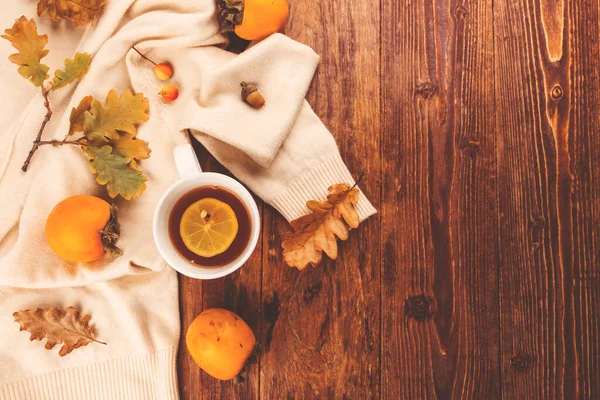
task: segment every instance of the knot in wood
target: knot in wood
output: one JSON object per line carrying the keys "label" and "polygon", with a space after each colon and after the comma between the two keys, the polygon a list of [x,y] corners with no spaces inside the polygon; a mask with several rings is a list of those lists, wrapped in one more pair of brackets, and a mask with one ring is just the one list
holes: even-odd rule
{"label": "knot in wood", "polygon": [[465,18],[468,12],[466,7],[463,5],[459,5],[461,6],[456,7],[455,11],[455,15],[458,20],[461,20]]}
{"label": "knot in wood", "polygon": [[545,219],[541,215],[534,218],[531,227],[531,233],[534,248],[538,248],[542,240],[544,227],[545,227]]}
{"label": "knot in wood", "polygon": [[418,85],[416,91],[417,94],[422,96],[424,99],[428,99],[430,97],[434,94],[436,90],[435,86],[431,83],[429,82],[425,82]]}
{"label": "knot in wood", "polygon": [[510,360],[510,367],[515,370],[519,372],[522,372],[526,370],[531,366],[532,362],[532,357],[528,355],[522,353],[518,353],[514,355],[513,355]]}
{"label": "knot in wood", "polygon": [[304,291],[303,296],[305,304],[308,305],[314,301],[315,297],[319,294],[323,287],[323,286],[322,282],[318,282],[314,285],[309,287]]}
{"label": "knot in wood", "polygon": [[423,295],[418,295],[416,296],[412,296],[405,300],[404,311],[406,318],[414,318],[416,321],[421,322],[431,318],[433,315],[433,300],[431,297]]}
{"label": "knot in wood", "polygon": [[265,302],[264,307],[264,315],[265,321],[271,324],[276,323],[279,317],[280,313],[280,302],[278,297],[278,293],[274,290],[272,298],[270,301]]}
{"label": "knot in wood", "polygon": [[469,157],[474,158],[480,150],[480,141],[474,138],[468,138],[466,139],[461,139],[459,144],[459,148],[469,156]]}
{"label": "knot in wood", "polygon": [[554,100],[556,102],[562,99],[562,98],[564,94],[562,87],[558,84],[556,84],[553,88],[551,94],[552,100]]}

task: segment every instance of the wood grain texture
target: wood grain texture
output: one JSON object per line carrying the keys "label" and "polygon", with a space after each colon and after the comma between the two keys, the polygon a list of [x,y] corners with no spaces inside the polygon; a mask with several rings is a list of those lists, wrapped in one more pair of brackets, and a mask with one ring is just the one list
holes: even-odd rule
{"label": "wood grain texture", "polygon": [[[301,272],[283,265],[280,245],[288,222],[262,202],[263,228],[261,244],[246,267],[226,279],[204,282],[180,278],[182,330],[206,307],[226,307],[243,316],[259,339],[259,351],[243,373],[244,383],[217,382],[198,369],[188,354],[182,337],[179,362],[182,399],[279,399],[336,398],[379,399],[596,399],[600,387],[600,2],[589,0],[426,0],[334,1],[291,0],[291,17],[285,33],[313,48],[323,57],[307,99],[337,139],[342,156],[355,176],[364,171],[363,189],[379,211],[340,245],[340,258]],[[227,172],[198,146],[203,168]]]}
{"label": "wood grain texture", "polygon": [[[372,218],[351,234],[349,240],[341,244],[340,257],[334,262],[327,260],[317,267],[300,272],[283,264],[281,249],[282,234],[290,229],[288,223],[274,212],[265,213],[263,281],[263,308],[264,322],[261,334],[261,397],[270,399],[297,398],[373,398],[379,396],[380,311],[378,229],[378,217]],[[322,56],[321,63],[308,95],[309,102],[337,139],[342,156],[355,177],[363,171],[366,178],[361,186],[374,204],[378,206],[380,165],[379,128],[379,80],[372,78],[379,76],[379,10],[369,1],[336,2],[291,1],[291,18],[285,31],[289,36],[312,47]]]}
{"label": "wood grain texture", "polygon": [[[503,94],[498,97],[497,120],[500,221],[501,253],[501,307],[503,391],[508,398],[574,398],[574,377],[572,310],[572,265],[569,254],[571,225],[568,205],[570,188],[568,147],[567,143],[570,94],[568,78],[569,41],[564,30],[546,29],[543,22],[549,18],[564,20],[564,15],[553,15],[537,1],[503,1],[496,4],[494,18],[496,24],[497,66],[496,92]],[[549,48],[557,55],[557,43],[563,43],[561,61],[550,62]],[[510,90],[508,82],[515,82],[516,90]]]}
{"label": "wood grain texture", "polygon": [[387,15],[382,25],[383,71],[387,72],[387,85],[383,86],[383,168],[384,176],[382,184],[383,318],[382,342],[386,343],[382,361],[382,398],[398,399],[494,398],[500,391],[500,372],[498,362],[498,288],[496,172],[494,125],[494,86],[492,18],[491,2],[419,1],[401,2],[385,0],[382,15]]}
{"label": "wood grain texture", "polygon": [[[598,276],[598,227],[593,225],[598,219],[598,181],[593,177],[598,168],[598,129],[592,116],[598,109],[598,2],[551,2],[507,1],[496,3],[495,14],[498,69],[496,91],[503,90],[503,96],[499,97],[497,117],[499,167],[500,235],[502,242],[501,306],[503,393],[507,398],[595,398],[598,393],[599,293]],[[517,90],[506,90],[507,82],[518,82]]]}
{"label": "wood grain texture", "polygon": [[570,53],[570,66],[567,70],[571,96],[567,143],[569,153],[568,176],[572,179],[569,191],[561,201],[570,200],[565,211],[570,215],[571,231],[565,230],[571,238],[570,252],[565,252],[565,257],[572,266],[571,282],[565,282],[572,286],[572,317],[568,320],[574,326],[570,333],[573,339],[573,347],[568,350],[574,352],[574,391],[577,398],[590,399],[599,396],[600,392],[600,126],[599,114],[600,110],[600,47],[598,43],[600,36],[600,3],[591,1],[570,5],[567,12]]}

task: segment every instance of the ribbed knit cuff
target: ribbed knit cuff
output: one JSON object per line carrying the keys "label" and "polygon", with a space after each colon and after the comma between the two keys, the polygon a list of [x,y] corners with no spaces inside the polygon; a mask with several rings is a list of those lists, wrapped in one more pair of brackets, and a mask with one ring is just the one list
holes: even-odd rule
{"label": "ribbed knit cuff", "polygon": [[136,355],[113,359],[73,368],[64,369],[0,386],[0,400],[21,400],[25,399],[48,400],[77,400],[84,399],[107,400],[174,400],[179,399],[176,369],[176,348],[171,348],[144,355]]}
{"label": "ribbed knit cuff", "polygon": [[[305,203],[309,200],[326,200],[328,189],[331,185],[339,183],[346,183],[353,185],[355,181],[338,153],[301,176],[299,179],[291,183],[286,191],[273,199],[269,203],[289,221],[310,213]],[[377,212],[361,190],[357,206],[356,206],[359,216],[361,222],[373,215]]]}

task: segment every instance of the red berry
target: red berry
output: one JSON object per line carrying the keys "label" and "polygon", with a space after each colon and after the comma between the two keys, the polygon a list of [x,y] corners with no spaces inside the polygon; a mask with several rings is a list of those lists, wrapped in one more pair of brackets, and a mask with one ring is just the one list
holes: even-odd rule
{"label": "red berry", "polygon": [[168,84],[164,86],[163,87],[159,93],[163,100],[167,102],[171,102],[177,99],[179,94],[179,91],[177,87],[173,85],[169,84]]}
{"label": "red berry", "polygon": [[172,77],[174,72],[173,68],[171,64],[167,62],[162,63],[158,64],[153,68],[155,74],[159,80],[164,81],[168,80]]}

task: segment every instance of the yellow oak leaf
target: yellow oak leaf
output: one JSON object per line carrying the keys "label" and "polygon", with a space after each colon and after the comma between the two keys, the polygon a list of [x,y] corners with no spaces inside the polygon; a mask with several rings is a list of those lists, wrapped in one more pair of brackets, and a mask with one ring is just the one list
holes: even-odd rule
{"label": "yellow oak leaf", "polygon": [[143,123],[148,120],[148,99],[142,94],[133,94],[128,88],[119,96],[116,91],[112,90],[108,93],[104,106],[96,99],[92,100],[90,109],[84,113],[84,136],[91,142],[117,140],[121,137],[119,131],[135,134],[136,130],[135,124]]}
{"label": "yellow oak leaf", "polygon": [[64,18],[71,20],[78,27],[84,26],[94,21],[102,8],[107,2],[107,0],[40,0],[37,6],[37,12],[39,17],[48,14],[52,22],[59,22]]}
{"label": "yellow oak leaf", "polygon": [[55,76],[50,85],[50,90],[56,90],[76,81],[74,80],[81,79],[88,72],[90,64],[91,58],[88,53],[76,53],[73,59],[65,59],[65,69],[55,71]]}
{"label": "yellow oak leaf", "polygon": [[5,34],[0,36],[11,42],[12,46],[20,52],[8,56],[12,63],[19,65],[18,71],[20,75],[27,79],[36,87],[40,87],[48,77],[49,66],[41,63],[41,59],[45,57],[49,51],[45,49],[48,39],[48,35],[39,35],[37,31],[37,25],[33,19],[29,20],[24,16],[16,20],[12,28],[5,30]]}
{"label": "yellow oak leaf", "polygon": [[113,149],[109,144],[101,147],[91,146],[84,146],[83,150],[89,158],[89,164],[91,172],[96,175],[96,181],[102,185],[106,185],[107,190],[110,197],[114,198],[119,195],[125,199],[130,200],[141,195],[146,188],[146,184],[147,178],[139,171],[131,167],[130,163],[132,159],[131,157],[125,157],[117,154],[113,154]]}
{"label": "yellow oak leaf", "polygon": [[67,307],[65,310],[51,307],[45,310],[39,308],[36,310],[23,310],[13,313],[14,321],[20,324],[20,331],[27,330],[30,334],[30,341],[46,339],[45,350],[51,350],[58,344],[63,344],[58,354],[62,357],[68,354],[79,347],[85,346],[92,342],[106,344],[95,339],[95,329],[93,324],[89,324],[91,317],[87,314],[82,316],[74,307]]}
{"label": "yellow oak leaf", "polygon": [[[113,149],[113,154],[131,158],[135,160],[141,160],[149,158],[151,150],[150,149],[147,142],[142,140],[136,139],[134,133],[122,133],[119,139],[113,140],[109,143]],[[137,166],[136,162],[133,167]]]}
{"label": "yellow oak leaf", "polygon": [[85,96],[80,102],[78,106],[73,108],[70,115],[70,126],[68,136],[70,136],[78,132],[83,132],[84,128],[84,120],[85,112],[90,110],[91,104],[94,99],[92,96]]}
{"label": "yellow oak leaf", "polygon": [[331,259],[336,259],[338,254],[337,239],[347,240],[349,228],[357,228],[359,224],[359,217],[355,206],[358,202],[359,196],[359,190],[346,184],[335,184],[330,187],[326,201],[309,200],[306,204],[311,213],[290,222],[294,232],[289,232],[282,244],[284,260],[289,266],[303,270],[309,264],[317,265],[322,259],[322,252],[326,253]]}

